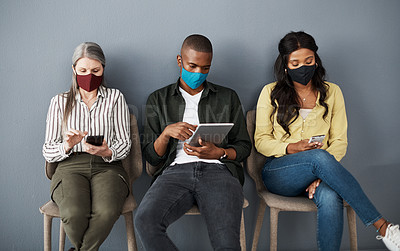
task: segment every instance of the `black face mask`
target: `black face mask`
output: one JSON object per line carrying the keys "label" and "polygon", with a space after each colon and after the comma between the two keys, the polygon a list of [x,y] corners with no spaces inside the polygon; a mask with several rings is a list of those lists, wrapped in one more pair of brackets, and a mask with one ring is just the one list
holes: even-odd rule
{"label": "black face mask", "polygon": [[291,69],[287,68],[288,75],[289,75],[292,80],[293,81],[297,82],[303,85],[307,85],[313,77],[316,67],[315,63],[314,65],[308,66],[304,65],[296,69]]}

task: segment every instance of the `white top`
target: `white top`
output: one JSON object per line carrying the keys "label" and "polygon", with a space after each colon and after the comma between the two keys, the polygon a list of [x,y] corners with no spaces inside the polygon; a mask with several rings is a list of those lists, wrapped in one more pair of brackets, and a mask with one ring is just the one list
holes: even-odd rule
{"label": "white top", "polygon": [[[123,95],[119,90],[100,86],[98,89],[96,100],[90,109],[83,101],[78,91],[75,100],[75,105],[67,121],[67,126],[66,131],[72,129],[83,131],[88,131],[88,135],[103,135],[112,153],[112,157],[104,157],[104,161],[111,162],[117,160],[124,159],[129,153],[131,145],[130,134],[130,119],[129,110]],[[83,143],[81,142],[75,145],[69,153],[65,153],[63,144],[62,123],[66,101],[66,95],[60,94],[52,98],[47,116],[46,125],[46,133],[45,142],[43,146],[43,155],[48,162],[58,162],[68,158],[71,153],[76,152],[83,152]]]}
{"label": "white top", "polygon": [[[200,92],[192,96],[180,87],[178,87],[185,101],[185,108],[184,112],[183,121],[193,125],[199,125],[198,110],[198,105],[203,91]],[[184,142],[188,143],[188,140],[184,141],[179,140],[177,147],[177,153],[175,159],[171,164],[171,165],[202,161],[202,162],[213,163],[222,163],[218,160],[212,159],[201,159],[196,156],[192,156],[185,153],[183,149]]]}
{"label": "white top", "polygon": [[300,114],[303,119],[307,119],[306,118],[308,115],[312,110],[313,109],[303,109],[302,107],[299,111]]}

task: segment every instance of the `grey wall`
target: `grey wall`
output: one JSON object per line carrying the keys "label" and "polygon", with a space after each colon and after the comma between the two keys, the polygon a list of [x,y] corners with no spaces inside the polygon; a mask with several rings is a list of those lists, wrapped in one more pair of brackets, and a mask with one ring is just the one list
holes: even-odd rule
{"label": "grey wall", "polygon": [[[399,133],[400,119],[398,110],[400,87],[398,80],[399,67],[400,1],[346,0],[270,1],[177,1],[131,1],[127,0],[105,1],[34,1],[2,0],[0,4],[0,114],[1,118],[0,169],[0,250],[39,250],[43,248],[43,235],[42,216],[37,209],[49,199],[49,182],[45,177],[41,149],[44,139],[46,114],[51,97],[69,88],[71,76],[71,58],[74,48],[83,41],[95,41],[101,45],[107,57],[106,75],[110,86],[120,89],[125,95],[131,109],[139,118],[140,127],[142,127],[143,105],[151,92],[178,79],[176,55],[184,38],[191,33],[205,34],[212,40],[215,52],[209,80],[237,90],[246,111],[254,108],[260,91],[263,85],[274,80],[272,67],[277,54],[277,42],[289,31],[303,30],[313,35],[320,47],[320,55],[328,72],[328,80],[339,84],[345,97],[349,122],[349,149],[343,163],[358,180],[376,206],[389,220],[399,223],[400,196],[398,182],[400,175]],[[316,215],[311,213],[281,213],[279,228],[279,249],[284,250],[316,250]],[[210,246],[205,225],[201,217],[184,216],[169,228],[170,236],[181,250],[209,250]],[[248,176],[243,190],[251,205],[245,210],[247,248],[251,246],[258,203],[253,181]],[[120,217],[101,250],[126,250],[125,227]],[[359,249],[378,249],[384,246],[375,239],[375,230],[366,227],[358,220]],[[133,186],[133,192],[139,203],[149,186],[150,178],[144,173]],[[259,246],[262,251],[269,248],[269,214],[267,210]],[[54,221],[53,248],[57,247],[58,221]],[[349,248],[346,228],[341,248]]]}

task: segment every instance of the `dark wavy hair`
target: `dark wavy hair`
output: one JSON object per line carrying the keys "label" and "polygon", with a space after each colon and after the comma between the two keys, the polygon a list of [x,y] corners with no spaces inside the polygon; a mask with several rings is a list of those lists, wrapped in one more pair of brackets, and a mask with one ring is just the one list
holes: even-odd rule
{"label": "dark wavy hair", "polygon": [[279,54],[275,62],[274,69],[274,73],[277,80],[277,83],[271,93],[271,104],[274,108],[270,118],[272,122],[276,112],[277,114],[277,121],[285,131],[288,137],[291,135],[289,127],[299,116],[299,111],[301,106],[299,97],[294,87],[294,85],[290,77],[286,72],[287,67],[290,54],[298,49],[305,48],[312,50],[315,55],[315,61],[317,64],[314,75],[311,82],[312,88],[320,93],[319,103],[326,109],[323,116],[324,120],[328,113],[328,107],[325,101],[328,85],[324,82],[325,78],[325,71],[320,58],[317,53],[318,48],[313,37],[302,31],[298,32],[290,32],[281,39],[278,46]]}

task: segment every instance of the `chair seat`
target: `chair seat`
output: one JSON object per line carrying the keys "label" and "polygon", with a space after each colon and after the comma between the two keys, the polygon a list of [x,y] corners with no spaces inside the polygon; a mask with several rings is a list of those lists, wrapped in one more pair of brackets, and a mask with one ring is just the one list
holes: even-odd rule
{"label": "chair seat", "polygon": [[42,214],[54,217],[60,217],[59,210],[58,206],[51,200],[49,201],[41,207],[39,209]]}
{"label": "chair seat", "polygon": [[[185,215],[199,215],[200,213],[197,205],[195,205],[185,213],[187,214]],[[246,198],[244,199],[243,208],[247,208],[249,204],[248,200]]]}
{"label": "chair seat", "polygon": [[[55,203],[51,200],[49,201],[41,207],[39,209],[41,213],[49,216],[56,217],[60,217],[59,209],[56,203]],[[121,214],[126,214],[124,213],[132,212],[137,206],[137,204],[131,192],[125,201]]]}
{"label": "chair seat", "polygon": [[137,204],[132,194],[133,193],[129,193],[129,195],[125,201],[122,211],[121,215],[122,214],[124,214],[128,212],[132,212],[137,206]]}
{"label": "chair seat", "polygon": [[[306,212],[315,211],[318,209],[317,208],[314,202],[306,197],[301,196],[291,197],[287,197],[268,192],[269,191],[262,191],[259,195],[265,202],[268,206],[273,208],[277,208],[283,211],[299,211]],[[344,207],[349,207],[348,203],[344,201]]]}

